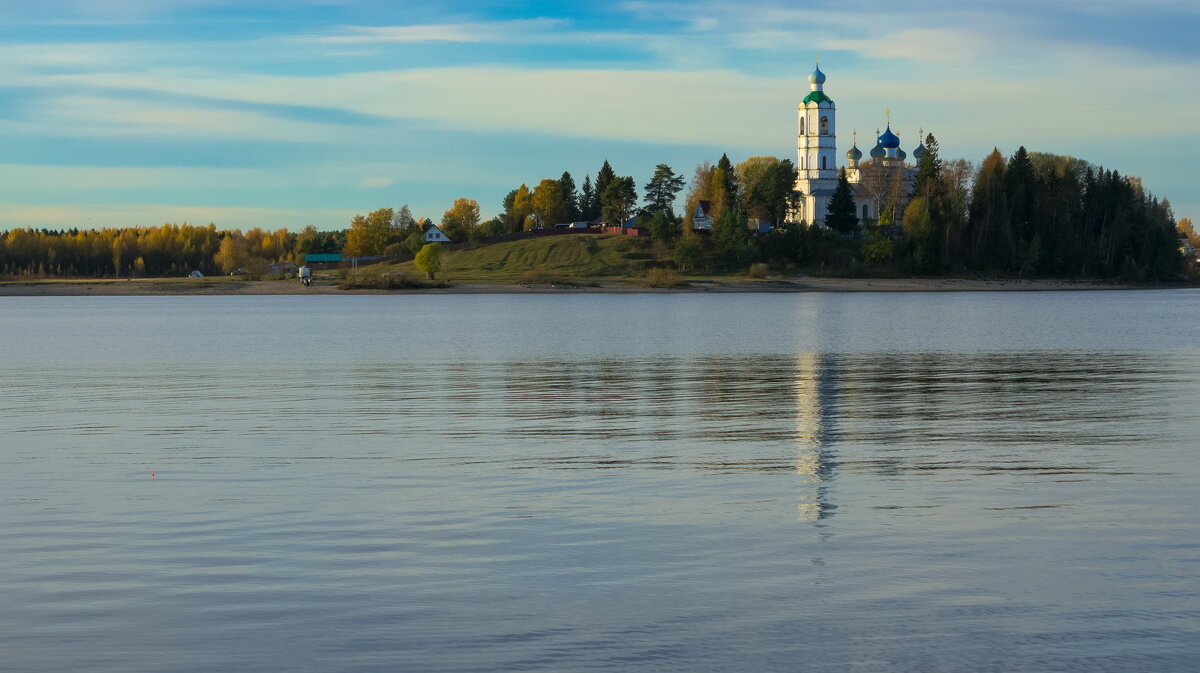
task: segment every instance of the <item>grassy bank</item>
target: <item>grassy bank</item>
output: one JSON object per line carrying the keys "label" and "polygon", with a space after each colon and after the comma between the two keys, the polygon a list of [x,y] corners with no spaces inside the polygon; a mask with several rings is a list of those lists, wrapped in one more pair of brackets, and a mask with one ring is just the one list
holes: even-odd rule
{"label": "grassy bank", "polygon": [[[570,236],[564,235],[502,243],[452,252],[444,257],[445,267],[440,275],[455,283],[494,283],[511,284],[552,280],[583,282],[593,279],[638,282],[645,277],[648,269],[667,261],[657,258],[654,246],[648,239],[624,236],[580,235]],[[419,274],[411,261],[394,267],[408,274]]]}

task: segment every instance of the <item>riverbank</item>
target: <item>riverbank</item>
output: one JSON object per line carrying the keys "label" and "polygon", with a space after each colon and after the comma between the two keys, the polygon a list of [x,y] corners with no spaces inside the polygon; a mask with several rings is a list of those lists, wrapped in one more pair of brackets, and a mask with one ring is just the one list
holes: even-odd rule
{"label": "riverbank", "polygon": [[443,288],[393,290],[343,290],[333,281],[320,282],[306,288],[297,280],[275,280],[253,281],[217,279],[55,280],[23,282],[0,282],[0,296],[131,296],[186,295],[443,294],[624,293],[835,292],[1077,291],[1082,290],[1149,289],[1193,286],[1091,281],[1059,280],[933,278],[880,279],[876,278],[819,278],[802,276],[783,279],[716,279],[694,280],[679,288],[650,288],[634,284],[612,281],[589,282],[585,285],[544,285],[472,283],[452,284]]}

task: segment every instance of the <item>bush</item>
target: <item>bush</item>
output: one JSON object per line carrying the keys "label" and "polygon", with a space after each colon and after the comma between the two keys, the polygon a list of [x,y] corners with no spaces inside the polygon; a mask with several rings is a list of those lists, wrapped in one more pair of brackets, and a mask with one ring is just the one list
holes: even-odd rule
{"label": "bush", "polygon": [[246,262],[243,268],[244,272],[243,275],[246,280],[262,280],[266,273],[269,262],[261,257],[251,257]]}
{"label": "bush", "polygon": [[872,264],[879,264],[892,259],[894,252],[893,244],[890,239],[882,237],[869,239],[862,246],[861,251],[866,261]]}
{"label": "bush", "polygon": [[430,286],[417,279],[409,278],[404,272],[396,271],[379,274],[361,274],[357,277],[347,277],[338,287],[347,290],[360,289],[378,289],[389,290],[426,288]]}
{"label": "bush", "polygon": [[750,265],[748,274],[751,278],[762,279],[767,277],[768,273],[768,265],[764,263],[755,263]]}
{"label": "bush", "polygon": [[646,278],[643,285],[647,287],[666,288],[682,287],[684,283],[673,269],[657,267],[648,270]]}
{"label": "bush", "polygon": [[520,277],[520,283],[524,285],[576,285],[574,279],[540,269],[531,269],[522,273]]}
{"label": "bush", "polygon": [[688,271],[696,267],[703,260],[704,250],[703,245],[698,236],[690,235],[682,238],[676,243],[673,258],[675,263],[678,268],[684,271]]}

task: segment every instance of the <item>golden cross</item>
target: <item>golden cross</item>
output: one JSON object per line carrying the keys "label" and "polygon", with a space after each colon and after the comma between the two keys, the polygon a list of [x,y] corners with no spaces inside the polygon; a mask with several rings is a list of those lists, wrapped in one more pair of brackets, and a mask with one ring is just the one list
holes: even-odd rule
{"label": "golden cross", "polygon": [[890,118],[891,112],[890,107],[889,107],[885,109],[885,111],[887,118],[887,122],[890,127]]}

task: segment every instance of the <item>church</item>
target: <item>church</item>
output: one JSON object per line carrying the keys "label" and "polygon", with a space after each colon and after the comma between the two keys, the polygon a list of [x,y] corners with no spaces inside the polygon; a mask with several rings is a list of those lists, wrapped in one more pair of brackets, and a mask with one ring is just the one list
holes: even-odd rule
{"label": "church", "polygon": [[[794,190],[798,193],[797,205],[791,216],[792,221],[823,226],[829,203],[838,182],[838,168],[836,164],[836,105],[824,91],[826,76],[818,66],[809,77],[810,91],[798,107],[797,179]],[[856,212],[861,222],[868,221],[881,224],[898,224],[915,182],[916,167],[906,163],[907,154],[900,146],[900,138],[890,129],[890,109],[886,130],[880,134],[866,161],[857,146],[856,133],[853,146],[846,154],[846,172],[856,203]],[[919,161],[926,151],[922,139],[913,151],[914,163]]]}

